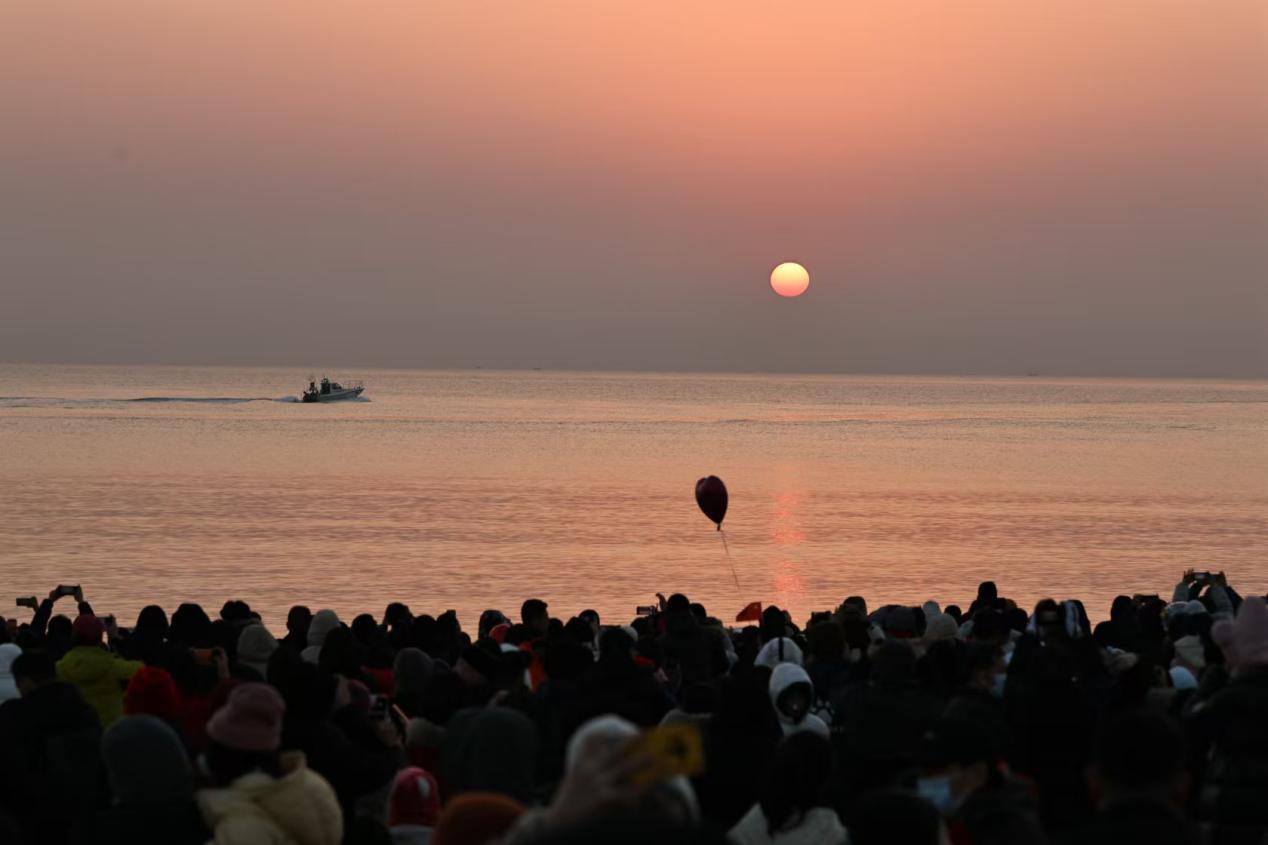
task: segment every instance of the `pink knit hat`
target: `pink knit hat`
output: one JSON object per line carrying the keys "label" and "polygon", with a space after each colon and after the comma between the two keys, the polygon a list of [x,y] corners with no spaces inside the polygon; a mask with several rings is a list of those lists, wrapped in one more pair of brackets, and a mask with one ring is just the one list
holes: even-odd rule
{"label": "pink knit hat", "polygon": [[254,682],[243,684],[234,688],[224,706],[216,712],[207,723],[207,734],[212,740],[230,748],[251,751],[275,751],[280,746],[283,716],[285,709],[284,699],[271,685]]}
{"label": "pink knit hat", "polygon": [[75,619],[72,625],[72,636],[75,643],[83,645],[95,645],[100,643],[106,631],[105,625],[97,616],[90,614],[82,614]]}
{"label": "pink knit hat", "polygon": [[1213,626],[1211,632],[1213,638],[1221,647],[1230,665],[1235,668],[1264,665],[1268,665],[1268,606],[1262,598],[1252,597],[1244,599],[1234,622],[1223,620]]}
{"label": "pink knit hat", "polygon": [[394,827],[405,825],[432,827],[436,825],[440,811],[440,798],[437,782],[430,773],[419,767],[407,767],[396,774],[390,797],[389,808],[389,826]]}

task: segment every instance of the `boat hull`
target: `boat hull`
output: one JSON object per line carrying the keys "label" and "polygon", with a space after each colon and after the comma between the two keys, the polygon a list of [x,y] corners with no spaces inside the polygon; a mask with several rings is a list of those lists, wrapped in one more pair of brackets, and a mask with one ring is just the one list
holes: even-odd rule
{"label": "boat hull", "polygon": [[305,403],[318,403],[331,402],[355,399],[360,396],[364,389],[363,387],[355,387],[332,391],[326,394],[316,393],[306,393],[302,395],[301,401]]}

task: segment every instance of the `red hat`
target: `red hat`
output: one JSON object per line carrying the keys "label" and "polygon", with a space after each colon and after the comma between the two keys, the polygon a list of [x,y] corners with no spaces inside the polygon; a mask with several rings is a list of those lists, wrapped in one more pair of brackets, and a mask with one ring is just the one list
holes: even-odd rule
{"label": "red hat", "polygon": [[82,614],[75,619],[72,626],[72,635],[75,642],[81,645],[96,645],[100,643],[106,631],[104,623],[93,614]]}
{"label": "red hat", "polygon": [[489,632],[489,637],[499,644],[504,643],[511,626],[507,623],[502,623],[492,627]]}
{"label": "red hat", "polygon": [[207,734],[213,740],[229,748],[251,751],[275,751],[280,747],[283,714],[285,710],[285,702],[279,693],[267,683],[251,682],[235,687],[230,694],[226,704],[211,717],[207,724]]}
{"label": "red hat", "polygon": [[125,691],[123,705],[125,715],[149,714],[169,722],[176,721],[178,713],[178,693],[172,675],[162,668],[143,666],[132,676]]}
{"label": "red hat", "polygon": [[388,822],[390,827],[406,825],[432,827],[436,825],[440,812],[440,802],[438,785],[433,775],[421,768],[414,766],[403,769],[396,775],[390,797]]}
{"label": "red hat", "polygon": [[489,792],[468,792],[455,797],[446,806],[438,822],[431,841],[433,845],[466,845],[470,843],[482,843],[497,839],[509,829],[526,809],[523,804],[505,795]]}

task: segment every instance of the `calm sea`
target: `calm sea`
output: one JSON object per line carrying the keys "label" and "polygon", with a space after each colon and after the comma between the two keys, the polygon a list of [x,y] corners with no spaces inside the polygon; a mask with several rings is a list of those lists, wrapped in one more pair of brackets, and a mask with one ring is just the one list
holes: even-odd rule
{"label": "calm sea", "polygon": [[[873,600],[968,602],[979,579],[992,578],[1017,599],[1084,597],[1091,615],[1103,618],[1115,593],[1167,591],[1185,566],[1224,571],[1245,592],[1268,591],[1268,383],[976,378],[765,376],[539,372],[331,371],[340,380],[364,379],[366,401],[306,406],[293,401],[310,373],[282,368],[93,367],[0,365],[0,556],[8,596],[44,593],[59,582],[80,583],[97,609],[130,620],[143,604],[196,600],[216,610],[226,597],[245,598],[277,628],[291,603],[379,614],[390,599],[433,613],[454,607],[468,626],[486,606],[515,612],[525,596],[543,597],[558,616],[594,606],[606,619],[625,621],[656,592],[683,591],[725,618],[753,599],[791,608],[798,619],[858,592]],[[721,538],[694,506],[693,483],[707,473],[721,476],[732,494],[725,530],[739,586],[735,584]]]}

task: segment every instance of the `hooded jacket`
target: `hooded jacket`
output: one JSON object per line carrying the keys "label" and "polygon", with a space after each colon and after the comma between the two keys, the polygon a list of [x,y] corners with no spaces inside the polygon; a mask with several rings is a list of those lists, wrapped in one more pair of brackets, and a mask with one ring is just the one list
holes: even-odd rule
{"label": "hooded jacket", "polygon": [[12,699],[18,698],[19,694],[11,668],[13,661],[23,652],[20,647],[12,643],[0,644],[0,703]]}
{"label": "hooded jacket", "polygon": [[102,755],[112,788],[114,803],[71,837],[72,842],[138,845],[203,845],[210,835],[194,800],[193,773],[186,751],[175,731],[161,720],[148,714],[121,718],[105,734],[102,741]]}
{"label": "hooded jacket", "polygon": [[139,661],[125,660],[99,646],[74,646],[57,664],[58,676],[77,687],[84,700],[97,712],[102,728],[107,727],[123,715],[123,683],[129,680],[144,664]]}
{"label": "hooded jacket", "polygon": [[829,729],[825,722],[816,715],[807,711],[799,721],[794,722],[779,706],[779,699],[789,688],[797,684],[805,684],[810,688],[808,694],[812,702],[814,694],[813,685],[809,676],[801,666],[791,663],[780,663],[773,670],[768,687],[771,704],[774,709],[784,735],[803,730],[814,732],[825,738],[829,737]]}
{"label": "hooded jacket", "polygon": [[727,840],[736,845],[842,845],[848,841],[847,833],[834,810],[824,807],[813,807],[793,824],[775,832],[773,836],[768,831],[768,822],[760,804],[754,805],[727,834]]}
{"label": "hooded jacket", "polygon": [[762,647],[754,661],[756,666],[764,666],[773,669],[783,663],[787,663],[802,666],[804,662],[802,650],[792,639],[785,637],[779,637],[769,641]]}
{"label": "hooded jacket", "polygon": [[328,634],[340,625],[340,621],[336,613],[332,610],[324,609],[317,612],[313,617],[307,633],[307,646],[301,653],[301,657],[308,662],[317,664],[322,647]]}
{"label": "hooded jacket", "polygon": [[330,785],[321,777],[307,768],[302,753],[283,753],[281,760],[284,773],[279,779],[258,771],[240,777],[227,787],[201,790],[196,797],[204,819],[213,832],[216,845],[338,845],[342,838],[343,826],[340,806]]}

